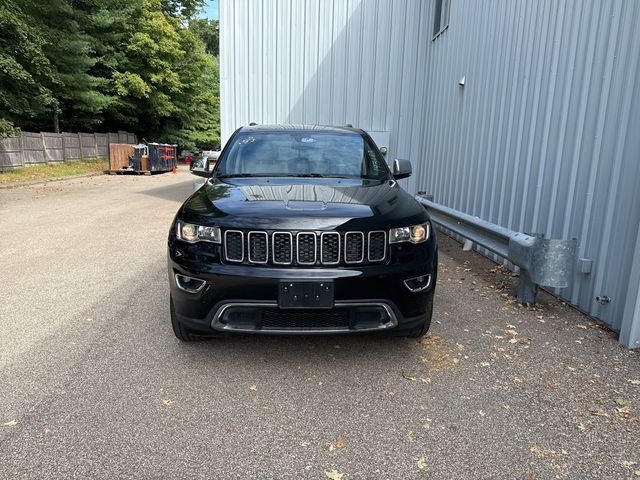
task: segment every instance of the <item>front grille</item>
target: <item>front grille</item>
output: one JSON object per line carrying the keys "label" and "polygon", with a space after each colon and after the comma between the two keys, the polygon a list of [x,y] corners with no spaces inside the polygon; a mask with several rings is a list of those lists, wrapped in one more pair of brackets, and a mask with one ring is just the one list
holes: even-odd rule
{"label": "front grille", "polygon": [[268,259],[268,236],[266,232],[251,232],[248,234],[249,250],[249,261],[253,263],[267,263]]}
{"label": "front grille", "polygon": [[242,262],[244,259],[244,251],[243,232],[239,231],[231,230],[227,230],[225,233],[225,248],[226,260],[234,262]]}
{"label": "front grille", "polygon": [[359,232],[281,232],[225,230],[224,235],[224,257],[226,261],[240,263],[308,266],[373,263],[386,261],[387,252],[387,236],[385,231]]}
{"label": "front grille", "polygon": [[281,310],[277,308],[265,308],[262,312],[262,329],[269,329],[303,330],[310,329],[345,329],[349,327],[349,314],[348,309],[320,310]]}
{"label": "front grille", "polygon": [[311,232],[297,233],[297,242],[296,246],[297,250],[297,263],[303,265],[311,265],[316,263],[316,234]]}
{"label": "front grille", "polygon": [[364,234],[361,232],[347,232],[345,235],[345,263],[361,263],[364,259]]}
{"label": "front grille", "polygon": [[373,262],[381,261],[385,258],[386,254],[386,235],[384,231],[376,231],[368,233],[368,261]]}
{"label": "front grille", "polygon": [[321,235],[321,263],[326,264],[338,264],[340,260],[340,234],[337,232],[323,232]]}

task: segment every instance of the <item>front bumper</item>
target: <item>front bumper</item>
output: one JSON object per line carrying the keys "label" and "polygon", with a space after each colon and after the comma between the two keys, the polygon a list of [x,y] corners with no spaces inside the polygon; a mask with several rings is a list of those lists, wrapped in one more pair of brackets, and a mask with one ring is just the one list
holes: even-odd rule
{"label": "front bumper", "polygon": [[[169,244],[168,269],[171,295],[177,320],[194,333],[203,335],[219,332],[235,332],[289,334],[389,331],[411,329],[425,321],[436,281],[435,244],[418,246],[412,261],[337,268],[296,268],[244,265],[230,265],[208,261],[203,269],[200,263],[179,253],[175,243]],[[282,280],[293,281],[332,281],[334,288],[334,309],[278,309],[278,293]],[[176,273],[206,281],[204,287],[197,292],[184,292],[176,283]],[[429,287],[421,291],[411,291],[403,281],[423,275],[430,277]]]}

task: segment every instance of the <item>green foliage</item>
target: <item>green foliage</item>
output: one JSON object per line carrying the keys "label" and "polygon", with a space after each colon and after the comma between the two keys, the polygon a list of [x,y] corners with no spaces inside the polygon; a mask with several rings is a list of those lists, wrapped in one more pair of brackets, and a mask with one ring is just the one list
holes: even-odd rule
{"label": "green foliage", "polygon": [[205,45],[205,49],[207,53],[216,56],[219,54],[219,39],[218,20],[211,20],[204,18],[198,18],[189,20],[189,29],[198,35]]}
{"label": "green foliage", "polygon": [[216,55],[218,44],[216,22],[193,20],[193,15],[204,5],[202,0],[25,0],[0,0],[0,134],[10,132],[15,128],[54,129],[57,125],[66,130],[99,130],[130,129],[146,140],[174,142],[189,148],[212,148],[220,144],[219,115],[219,76]]}
{"label": "green foliage", "polygon": [[48,107],[55,105],[56,101],[50,89],[53,75],[53,68],[43,49],[46,42],[40,31],[22,7],[32,7],[33,3],[26,0],[18,2],[11,0],[0,0],[0,133],[11,133],[15,128],[15,124],[27,124],[39,116],[45,114]]}

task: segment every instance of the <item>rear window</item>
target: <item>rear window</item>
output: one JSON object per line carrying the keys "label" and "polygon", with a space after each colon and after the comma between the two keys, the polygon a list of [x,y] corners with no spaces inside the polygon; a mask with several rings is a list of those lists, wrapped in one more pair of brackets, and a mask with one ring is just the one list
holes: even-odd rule
{"label": "rear window", "polygon": [[218,176],[250,175],[259,176],[310,176],[389,179],[389,172],[384,162],[374,146],[361,135],[353,133],[345,133],[304,131],[259,132],[240,132],[233,138],[233,142],[220,162],[217,172]]}

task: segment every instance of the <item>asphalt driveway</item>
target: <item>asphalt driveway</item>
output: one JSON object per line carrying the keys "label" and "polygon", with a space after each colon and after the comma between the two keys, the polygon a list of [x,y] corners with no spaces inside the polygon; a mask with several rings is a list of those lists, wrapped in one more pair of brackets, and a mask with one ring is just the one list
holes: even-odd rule
{"label": "asphalt driveway", "polygon": [[242,336],[194,344],[179,344],[169,325],[165,251],[168,227],[181,201],[190,194],[195,177],[183,171],[155,177],[101,176],[0,190],[0,478],[37,478],[388,479],[640,478],[640,355],[620,347],[611,333],[546,294],[537,308],[518,307],[513,298],[515,278],[482,257],[462,252],[455,242],[441,238],[440,270],[432,334],[421,341],[371,336],[289,337]]}

